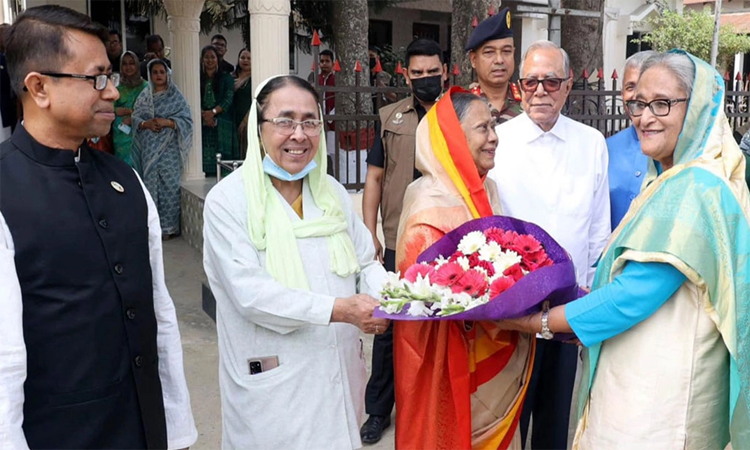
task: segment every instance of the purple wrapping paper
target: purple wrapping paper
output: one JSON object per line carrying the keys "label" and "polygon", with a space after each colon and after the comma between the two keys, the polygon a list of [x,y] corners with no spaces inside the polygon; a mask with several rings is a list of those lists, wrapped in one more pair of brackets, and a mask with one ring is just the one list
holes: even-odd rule
{"label": "purple wrapping paper", "polygon": [[494,216],[472,220],[450,232],[423,252],[418,258],[418,262],[431,262],[439,256],[448,257],[454,253],[463,236],[472,231],[482,231],[493,227],[533,236],[542,243],[549,257],[555,264],[531,272],[519,280],[508,290],[493,298],[487,303],[464,312],[444,317],[414,317],[405,314],[409,307],[408,303],[400,314],[388,314],[378,308],[373,312],[373,317],[401,320],[431,321],[436,320],[466,320],[470,321],[511,319],[526,316],[540,311],[542,301],[550,300],[550,307],[562,305],[586,294],[583,290],[579,290],[576,280],[574,266],[567,252],[550,236],[540,227],[532,223],[504,216]]}

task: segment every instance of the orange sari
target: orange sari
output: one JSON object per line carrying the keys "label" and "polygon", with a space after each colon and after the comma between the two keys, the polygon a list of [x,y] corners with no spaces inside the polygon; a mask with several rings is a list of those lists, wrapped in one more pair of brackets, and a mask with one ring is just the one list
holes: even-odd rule
{"label": "orange sari", "polygon": [[[498,329],[493,322],[433,321],[403,322],[394,324],[394,358],[396,405],[396,449],[520,449],[519,419],[533,360],[534,340],[533,336]],[[500,212],[497,188],[492,180],[480,178],[450,98],[453,88],[427,114],[417,128],[416,166],[424,175],[407,188],[400,224],[396,256],[397,269],[404,273],[423,251],[451,230],[472,219],[489,216]]]}

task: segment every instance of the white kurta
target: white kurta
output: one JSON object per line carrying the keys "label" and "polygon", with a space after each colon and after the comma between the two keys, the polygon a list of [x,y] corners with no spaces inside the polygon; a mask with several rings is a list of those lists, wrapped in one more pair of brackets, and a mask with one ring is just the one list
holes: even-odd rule
{"label": "white kurta", "polygon": [[[305,271],[311,291],[289,289],[277,282],[265,269],[265,252],[255,249],[248,235],[248,208],[241,171],[235,171],[212,189],[206,199],[204,211],[204,266],[217,306],[217,327],[220,356],[220,386],[222,399],[223,449],[347,449],[360,447],[359,427],[364,410],[364,393],[366,382],[365,361],[358,329],[353,325],[329,322],[335,297],[347,297],[359,292],[377,296],[386,272],[374,259],[375,252],[371,235],[354,211],[348,194],[338,182],[329,177],[338,192],[361,268],[360,274],[342,278],[331,272],[326,239],[318,237],[297,240]],[[279,367],[259,374],[249,375],[249,359],[278,356]],[[303,212],[306,219],[321,217],[322,211],[315,205],[306,181],[303,186]],[[291,221],[300,220],[290,206],[281,198]]]}
{"label": "white kurta", "polygon": [[575,267],[578,284],[591,287],[595,270],[594,266],[611,232],[608,175],[608,155],[605,139],[599,131],[563,116],[559,117],[556,123],[549,132],[544,132],[525,113],[495,127],[499,140],[495,158],[495,166],[488,174],[497,183],[503,213],[512,217],[532,222],[542,227],[570,254]]}

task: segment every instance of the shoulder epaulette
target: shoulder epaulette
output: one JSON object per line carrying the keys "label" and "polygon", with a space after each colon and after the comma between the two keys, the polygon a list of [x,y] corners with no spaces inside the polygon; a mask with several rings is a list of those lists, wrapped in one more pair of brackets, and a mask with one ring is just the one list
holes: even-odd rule
{"label": "shoulder epaulette", "polygon": [[519,102],[522,100],[519,87],[518,86],[515,82],[509,82],[510,92],[512,96],[515,101]]}

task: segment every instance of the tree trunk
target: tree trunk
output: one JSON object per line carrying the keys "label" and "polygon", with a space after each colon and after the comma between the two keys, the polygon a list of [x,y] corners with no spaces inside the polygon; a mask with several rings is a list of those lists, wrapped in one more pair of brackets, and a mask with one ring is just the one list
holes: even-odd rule
{"label": "tree trunk", "polygon": [[480,22],[488,17],[489,5],[493,3],[496,13],[499,9],[497,0],[452,0],[451,45],[451,65],[449,69],[452,74],[453,67],[457,64],[459,68],[460,74],[456,79],[456,84],[467,88],[472,81],[472,69],[470,60],[464,48],[473,30],[472,23],[474,16]]}
{"label": "tree trunk", "polygon": [[[581,81],[581,76],[585,67],[591,77],[595,76],[598,70],[603,64],[603,52],[602,43],[603,25],[601,17],[593,18],[574,16],[562,16],[562,46],[569,55],[575,81]],[[602,0],[563,0],[562,8],[600,12],[604,6]]]}
{"label": "tree trunk", "polygon": [[[342,71],[336,74],[336,86],[355,86],[356,76],[355,69],[356,62],[359,61],[363,71],[359,73],[360,85],[369,86],[368,40],[369,14],[367,0],[333,0],[333,26],[334,46]],[[336,114],[355,114],[355,94],[336,94]],[[362,93],[359,100],[359,114],[372,114],[372,102],[369,95]]]}

